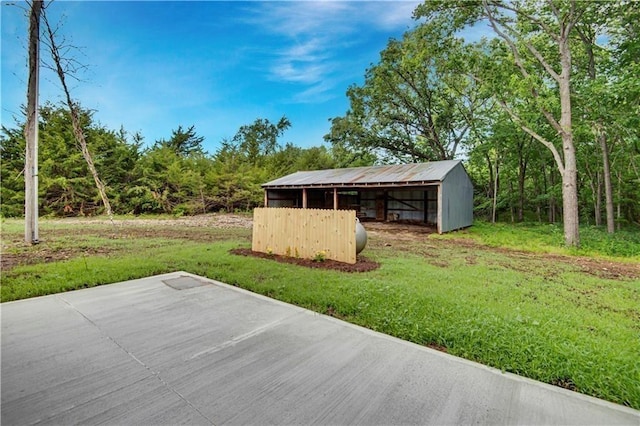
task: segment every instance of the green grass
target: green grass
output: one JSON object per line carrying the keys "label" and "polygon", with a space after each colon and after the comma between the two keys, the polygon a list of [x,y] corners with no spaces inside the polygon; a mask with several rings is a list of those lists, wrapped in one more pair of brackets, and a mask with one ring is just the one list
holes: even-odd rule
{"label": "green grass", "polygon": [[[351,274],[279,263],[272,260],[231,255],[229,249],[249,246],[250,230],[199,230],[211,238],[211,242],[169,238],[109,237],[108,228],[90,225],[80,235],[45,223],[42,234],[49,237],[49,244],[64,246],[75,244],[88,253],[102,245],[110,252],[76,256],[62,261],[19,266],[3,274],[0,292],[3,301],[98,285],[178,270],[185,270],[336,317],[419,344],[446,349],[448,353],[548,383],[563,384],[580,392],[640,409],[640,280],[632,278],[614,280],[587,273],[570,261],[550,261],[543,256],[527,253],[511,253],[465,244],[463,240],[473,239],[487,245],[505,246],[508,239],[512,248],[539,253],[572,254],[560,247],[562,236],[544,227],[516,227],[501,225],[492,230],[487,223],[456,234],[425,237],[423,241],[386,246],[372,237],[364,255],[381,263],[380,269],[365,273]],[[613,259],[612,247],[623,247],[624,257],[615,258],[629,263],[640,244],[625,236],[610,244],[595,230],[596,236],[583,235],[583,241],[596,241],[595,248],[578,252],[582,257],[594,251]],[[14,223],[5,223],[2,232],[14,237]],[[189,237],[187,230],[179,230],[179,234]],[[37,246],[15,250],[39,250]]]}
{"label": "green grass", "polygon": [[618,258],[626,258],[636,261],[640,261],[640,228],[636,227],[616,231],[613,235],[606,233],[604,228],[592,226],[580,226],[580,233],[581,244],[579,249],[568,249],[564,247],[564,237],[562,225],[556,224],[522,223],[517,224],[501,223],[492,223],[476,220],[473,226],[464,230],[438,236],[443,239],[456,239],[463,236],[492,247],[500,247],[540,253],[549,253],[584,256],[594,256]]}

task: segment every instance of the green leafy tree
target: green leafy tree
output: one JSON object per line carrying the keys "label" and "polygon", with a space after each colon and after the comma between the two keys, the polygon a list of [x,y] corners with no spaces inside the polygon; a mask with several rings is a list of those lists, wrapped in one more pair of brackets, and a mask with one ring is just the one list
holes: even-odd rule
{"label": "green leafy tree", "polygon": [[[70,115],[63,107],[58,107],[48,104],[40,109],[41,120],[39,133],[40,137],[39,147],[40,161],[39,173],[41,206],[44,214],[65,215],[84,215],[97,213],[99,196],[81,151],[76,142]],[[90,125],[91,119],[91,112],[80,109],[78,115],[78,122],[82,129],[86,130]],[[88,145],[89,139],[85,137]]]}
{"label": "green leafy tree", "polygon": [[278,140],[291,125],[290,121],[284,116],[276,123],[272,123],[267,119],[256,119],[251,125],[242,125],[232,140],[235,145],[243,154],[251,165],[257,166],[262,165],[264,158],[275,153],[279,147]]}
{"label": "green leafy tree", "polygon": [[337,167],[341,168],[350,167],[370,166],[378,162],[378,155],[376,155],[376,150],[359,144],[361,131],[356,119],[352,117],[353,113],[349,110],[344,117],[336,117],[331,119],[331,127],[329,133],[324,136],[324,140],[331,145],[330,151]]}
{"label": "green leafy tree", "polygon": [[0,216],[5,217],[23,216],[24,212],[24,200],[25,188],[24,178],[25,156],[25,145],[24,133],[18,129],[10,129],[3,126],[0,136]]}
{"label": "green leafy tree", "polygon": [[183,171],[181,157],[170,147],[157,145],[143,153],[137,165],[136,174],[140,175],[136,183],[129,191],[132,210],[135,214],[146,213],[172,213],[174,207],[182,201],[180,197],[180,185],[179,178]]}
{"label": "green leafy tree", "polygon": [[155,147],[160,148],[167,148],[174,152],[178,156],[186,157],[193,154],[203,154],[202,145],[204,137],[196,135],[195,128],[192,124],[186,131],[180,124],[177,129],[173,130],[171,138],[167,140],[163,139],[160,140],[155,143]]}
{"label": "green leafy tree", "polygon": [[[453,37],[456,32],[485,19],[509,54],[497,57],[493,67],[485,65],[484,70],[492,72],[476,76],[485,84],[490,85],[499,104],[523,130],[546,147],[552,154],[562,178],[563,198],[563,214],[565,245],[579,246],[579,228],[577,167],[572,118],[571,90],[572,74],[572,52],[571,39],[589,3],[572,0],[565,2],[527,0],[512,2],[497,0],[484,0],[480,2],[457,1],[428,1],[416,9],[415,16],[426,18],[426,26],[441,30]],[[526,100],[531,111],[543,116],[548,124],[560,137],[552,139],[544,136],[532,123],[535,114],[522,115],[517,109]],[[517,85],[512,81],[508,84],[495,78],[498,61],[502,67],[510,65],[521,75]]]}
{"label": "green leafy tree", "polygon": [[612,65],[617,77],[613,79],[611,86],[612,98],[607,111],[612,111],[607,117],[614,117],[616,126],[608,136],[612,142],[611,147],[612,180],[618,184],[614,191],[614,201],[616,205],[616,218],[619,227],[624,223],[640,224],[640,2],[628,1],[617,2],[613,14],[616,24],[607,30],[611,36],[614,58]]}
{"label": "green leafy tree", "polygon": [[[44,214],[67,215],[98,214],[104,209],[101,205],[102,198],[97,190],[90,171],[75,138],[73,125],[69,114],[64,107],[48,103],[40,107],[39,140],[39,191],[40,209]],[[78,121],[82,129],[88,148],[97,154],[93,159],[95,167],[100,174],[106,190],[114,202],[113,206],[116,211],[124,212],[128,209],[126,195],[129,186],[136,178],[134,171],[139,155],[139,144],[127,142],[125,131],[115,132],[94,123],[91,111],[78,107]],[[2,215],[23,215],[24,197],[24,187],[19,188],[23,179],[24,153],[18,151],[24,148],[24,139],[18,130],[4,128],[2,136],[2,163],[0,167],[2,174]]]}
{"label": "green leafy tree", "polygon": [[268,168],[269,174],[268,179],[275,178],[299,171],[318,170],[335,168],[336,164],[328,149],[322,146],[318,147],[302,148],[287,142],[285,147],[275,152],[269,157]]}
{"label": "green leafy tree", "polygon": [[378,155],[399,161],[424,161],[453,159],[467,137],[476,113],[486,103],[486,98],[478,88],[476,81],[464,72],[464,67],[473,67],[475,61],[460,58],[472,58],[482,54],[479,47],[465,44],[454,38],[442,38],[430,27],[422,26],[405,33],[402,40],[390,40],[385,50],[381,52],[380,62],[367,70],[364,85],[350,87],[347,92],[351,108],[344,116],[332,119],[332,129],[325,139],[336,146],[344,146],[373,151]]}
{"label": "green leafy tree", "polygon": [[245,151],[232,142],[224,141],[216,155],[213,167],[212,192],[215,205],[219,208],[229,212],[239,209],[245,210],[263,204],[263,192],[260,185],[267,181],[268,171],[264,168],[252,164]]}

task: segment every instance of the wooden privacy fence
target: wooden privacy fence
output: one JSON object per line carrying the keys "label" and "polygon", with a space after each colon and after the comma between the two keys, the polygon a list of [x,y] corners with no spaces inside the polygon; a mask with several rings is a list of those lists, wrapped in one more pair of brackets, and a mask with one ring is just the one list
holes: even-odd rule
{"label": "wooden privacy fence", "polygon": [[356,247],[355,236],[356,216],[355,211],[314,209],[282,208],[254,208],[252,250],[265,253],[312,259],[329,259],[352,264],[356,263]]}

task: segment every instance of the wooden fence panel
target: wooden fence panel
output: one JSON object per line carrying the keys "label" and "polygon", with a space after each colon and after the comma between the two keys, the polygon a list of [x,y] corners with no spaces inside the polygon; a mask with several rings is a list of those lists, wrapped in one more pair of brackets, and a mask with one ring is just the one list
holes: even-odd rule
{"label": "wooden fence panel", "polygon": [[352,264],[356,263],[356,255],[355,234],[356,218],[355,211],[341,210],[307,209],[291,208],[254,208],[252,250],[260,252],[311,259],[316,258],[320,252],[325,258]]}

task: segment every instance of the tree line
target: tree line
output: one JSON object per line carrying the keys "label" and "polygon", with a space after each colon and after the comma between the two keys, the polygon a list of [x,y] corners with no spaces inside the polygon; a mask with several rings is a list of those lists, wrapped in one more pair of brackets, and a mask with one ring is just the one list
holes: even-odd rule
{"label": "tree line", "polygon": [[[219,150],[212,154],[202,151],[203,138],[191,127],[178,126],[168,137],[145,147],[143,135],[105,128],[95,123],[91,112],[77,105],[83,134],[115,213],[157,213],[192,214],[223,210],[249,209],[263,203],[262,183],[295,171],[389,163],[431,161],[462,158],[474,183],[476,215],[491,220],[564,222],[566,244],[579,245],[578,222],[606,226],[610,233],[617,227],[640,224],[640,2],[622,1],[617,2],[461,0],[431,1],[416,8],[417,25],[398,40],[392,38],[376,63],[365,71],[364,83],[347,89],[349,108],[344,116],[332,118],[326,146],[304,148],[278,142],[291,124],[285,116],[275,123],[263,118],[241,127],[232,139],[221,141]],[[40,121],[40,207],[43,214],[64,215],[98,214],[104,208],[75,139],[72,119],[63,105],[44,105]],[[18,216],[24,212],[24,122],[13,128],[2,128],[1,215]],[[494,36],[474,41],[464,40],[465,30],[484,23]]]}
{"label": "tree line", "polygon": [[[300,148],[289,143],[283,145],[278,141],[290,124],[285,116],[275,124],[266,119],[257,119],[252,123],[242,126],[231,140],[222,141],[218,150],[211,155],[203,150],[204,137],[198,135],[194,126],[186,127],[178,126],[169,137],[156,141],[149,147],[145,147],[143,136],[138,133],[130,134],[125,129],[113,130],[96,123],[91,111],[78,107],[83,133],[100,178],[104,184],[114,213],[123,214],[165,213],[172,214],[194,214],[221,211],[247,210],[263,203],[264,196],[260,185],[267,181],[298,170],[329,168],[337,166],[327,147]],[[68,109],[61,105],[46,104],[40,108],[39,181],[40,210],[42,214],[60,216],[93,215],[104,213],[104,205],[76,140]],[[21,123],[15,128],[2,127],[0,176],[2,183],[0,213],[4,217],[21,216],[24,210],[24,168],[25,142]]]}

